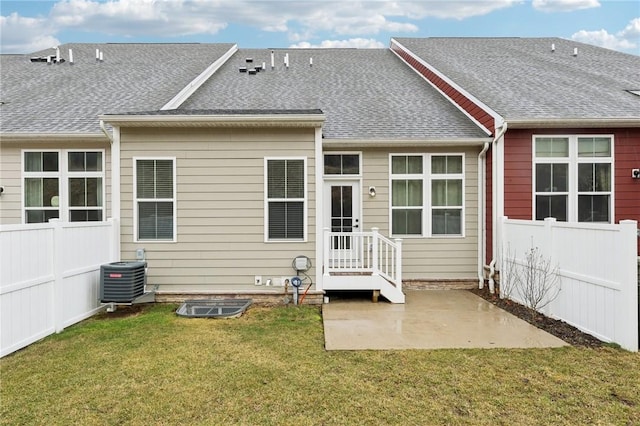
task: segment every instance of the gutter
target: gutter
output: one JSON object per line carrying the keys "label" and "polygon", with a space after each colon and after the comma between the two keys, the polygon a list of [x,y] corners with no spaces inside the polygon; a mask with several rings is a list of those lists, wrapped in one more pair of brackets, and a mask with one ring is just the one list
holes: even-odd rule
{"label": "gutter", "polygon": [[289,125],[293,127],[316,127],[325,120],[325,114],[230,114],[216,115],[176,114],[166,115],[162,114],[146,115],[126,114],[128,115],[102,115],[98,118],[113,125],[133,125],[143,127],[169,126],[200,127],[249,126],[279,127]]}
{"label": "gutter", "polygon": [[322,145],[326,148],[341,148],[350,147],[383,148],[391,146],[407,148],[416,147],[449,147],[453,146],[458,147],[471,147],[482,146],[492,141],[490,138],[481,138],[465,139],[461,138],[441,139],[355,139],[325,138]]}
{"label": "gutter", "polygon": [[[478,214],[478,271],[479,289],[484,288],[484,254],[486,238],[486,222],[485,218],[486,202],[486,166],[485,168],[486,153],[490,146],[496,145],[506,132],[508,128],[508,124],[505,120],[494,138],[490,143],[486,143],[478,156],[478,183],[479,187]],[[496,261],[495,257],[490,263],[489,284],[490,293],[494,294],[495,288],[495,279],[494,281],[495,272],[494,268]],[[494,195],[493,200],[496,200]],[[493,168],[495,171],[495,164]]]}
{"label": "gutter", "polygon": [[566,118],[556,119],[552,118],[530,119],[509,119],[509,126],[513,129],[526,129],[549,128],[635,128],[640,127],[640,117],[634,117],[602,118]]}
{"label": "gutter", "polygon": [[107,137],[112,145],[113,145],[114,139],[113,141],[113,136],[108,132],[105,125],[104,120],[100,119],[99,124],[100,124],[100,128],[102,131]]}

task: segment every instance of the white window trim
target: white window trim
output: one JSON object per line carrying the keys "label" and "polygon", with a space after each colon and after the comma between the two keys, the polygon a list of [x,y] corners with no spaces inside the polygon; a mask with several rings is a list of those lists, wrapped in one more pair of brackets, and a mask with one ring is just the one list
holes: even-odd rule
{"label": "white window trim", "polygon": [[[264,203],[263,208],[263,216],[264,238],[264,243],[289,243],[308,242],[308,182],[309,178],[307,168],[307,157],[290,157],[280,156],[278,157],[264,157],[263,166],[263,177],[264,183],[263,188],[264,194],[263,199]],[[268,222],[269,216],[269,201],[300,201],[300,199],[269,199],[268,194],[268,161],[273,160],[303,160],[303,166],[304,182],[303,186],[304,190],[303,207],[303,239],[269,239],[269,226]]]}
{"label": "white window trim", "polygon": [[[568,179],[567,222],[578,222],[578,198],[579,192],[577,187],[578,177],[578,164],[583,163],[598,163],[611,164],[611,187],[608,193],[610,196],[610,223],[615,223],[615,142],[613,134],[533,134],[532,139],[532,208],[531,216],[532,220],[536,220],[536,184],[537,180],[536,167],[537,163],[546,164],[568,164]],[[599,138],[609,138],[611,142],[611,157],[578,157],[578,138]],[[536,144],[537,138],[568,138],[569,157],[540,157],[540,160],[536,155]],[[606,192],[592,193],[598,195],[606,195]],[[553,193],[540,193],[543,195]],[[560,195],[566,192],[556,193]],[[603,222],[592,222],[595,223],[605,223]],[[589,194],[584,192],[580,194]]]}
{"label": "white window trim", "polygon": [[[177,242],[177,230],[178,226],[177,207],[177,162],[176,157],[159,157],[154,156],[150,157],[132,157],[133,163],[133,209],[134,213],[133,222],[133,242],[156,243],[162,244],[167,243],[173,243]],[[169,201],[173,203],[173,235],[172,239],[138,239],[138,202],[140,201],[137,196],[137,160],[171,160],[173,164],[173,191],[172,198],[161,198],[153,199],[154,201],[163,202]]]}
{"label": "white window trim", "polygon": [[[348,179],[352,180],[362,178],[363,174],[362,151],[326,151],[322,153],[322,174],[325,180],[329,180],[336,179],[334,180],[343,179]],[[357,155],[359,158],[359,170],[358,174],[324,174],[324,155]]]}
{"label": "white window trim", "polygon": [[[388,209],[389,233],[393,238],[413,239],[428,238],[457,239],[466,237],[466,158],[465,153],[458,152],[424,153],[409,152],[407,153],[390,153],[388,160],[388,174],[389,178],[388,183],[389,192]],[[392,213],[393,209],[392,202],[393,198],[392,191],[392,183],[394,176],[402,176],[402,179],[419,179],[423,180],[422,234],[392,234]],[[432,180],[461,179],[462,183],[461,229],[461,234],[433,234],[432,225],[432,212],[434,208],[432,205]],[[423,174],[392,175],[392,158],[396,156],[421,156],[423,163]],[[458,156],[462,158],[462,172],[459,174],[440,174],[434,175],[431,171],[431,160],[433,156]]]}
{"label": "white window trim", "polygon": [[[60,221],[64,222],[68,222],[70,217],[70,210],[68,192],[68,179],[74,177],[98,177],[102,178],[102,194],[103,198],[102,213],[102,221],[107,221],[106,212],[107,197],[106,190],[106,181],[107,177],[106,168],[106,154],[104,149],[83,148],[63,149],[52,149],[42,148],[40,149],[22,149],[20,155],[21,185],[21,219],[23,224],[26,224],[25,185],[25,179],[30,177],[41,178],[58,178],[58,208]],[[100,152],[102,160],[102,172],[70,172],[68,169],[68,154],[73,152]],[[58,172],[25,172],[25,152],[56,152],[58,155]]]}

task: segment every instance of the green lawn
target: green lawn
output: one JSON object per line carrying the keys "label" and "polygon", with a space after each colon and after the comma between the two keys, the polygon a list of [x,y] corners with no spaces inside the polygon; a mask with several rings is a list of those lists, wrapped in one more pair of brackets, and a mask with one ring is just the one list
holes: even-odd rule
{"label": "green lawn", "polygon": [[180,318],[173,314],[176,306],[158,304],[145,307],[142,313],[129,316],[102,314],[0,360],[0,421],[6,425],[31,424],[132,425],[167,424],[289,424],[293,425],[378,424],[422,425],[427,424],[571,424],[640,425],[640,355],[610,348],[592,349],[579,348],[503,350],[324,351],[320,309],[315,307],[250,308],[241,318],[224,320]]}

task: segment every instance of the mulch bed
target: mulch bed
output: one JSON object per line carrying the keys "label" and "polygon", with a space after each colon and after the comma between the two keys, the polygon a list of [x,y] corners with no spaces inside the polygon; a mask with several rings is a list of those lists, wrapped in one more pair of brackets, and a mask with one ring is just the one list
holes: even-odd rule
{"label": "mulch bed", "polygon": [[560,320],[556,320],[536,312],[532,313],[530,309],[522,305],[507,299],[501,299],[496,288],[496,294],[490,294],[486,286],[484,289],[474,289],[470,291],[519,318],[555,336],[574,346],[597,348],[606,344],[602,341]]}

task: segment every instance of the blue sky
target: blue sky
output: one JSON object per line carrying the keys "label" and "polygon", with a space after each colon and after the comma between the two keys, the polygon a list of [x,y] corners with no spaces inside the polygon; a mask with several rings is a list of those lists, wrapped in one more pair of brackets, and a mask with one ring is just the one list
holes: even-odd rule
{"label": "blue sky", "polygon": [[71,42],[233,42],[244,48],[291,47],[387,47],[391,37],[505,37],[559,37],[601,46],[640,56],[640,0],[481,0],[459,1],[442,0],[426,1],[330,1],[317,0],[295,1],[273,0],[110,0],[12,1],[0,0],[0,52],[5,53],[26,53]]}

